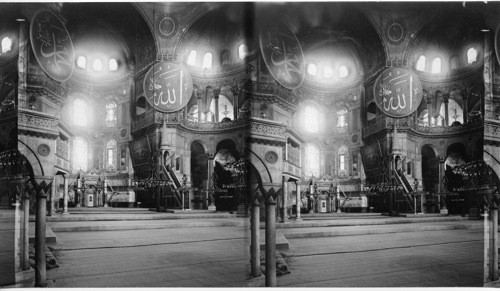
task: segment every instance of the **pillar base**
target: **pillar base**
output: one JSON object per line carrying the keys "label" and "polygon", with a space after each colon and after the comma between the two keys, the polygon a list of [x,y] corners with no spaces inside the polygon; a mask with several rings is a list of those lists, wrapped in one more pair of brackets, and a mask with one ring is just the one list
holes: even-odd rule
{"label": "pillar base", "polygon": [[342,213],[342,212],[339,208],[338,210],[337,208],[336,213]]}
{"label": "pillar base", "polygon": [[79,203],[74,207],[79,208],[81,207],[81,204]]}
{"label": "pillar base", "polygon": [[440,214],[448,214],[448,210],[445,208],[441,209],[440,210]]}
{"label": "pillar base", "polygon": [[293,220],[296,221],[301,221],[304,220],[300,217],[297,217]]}
{"label": "pillar base", "polygon": [[105,203],[103,207],[107,208],[108,207],[109,207],[107,203]]}
{"label": "pillar base", "polygon": [[208,208],[209,211],[216,211],[216,206],[212,204],[213,205],[209,205]]}
{"label": "pillar base", "polygon": [[67,211],[64,211],[60,214],[64,215],[68,215],[71,214]]}

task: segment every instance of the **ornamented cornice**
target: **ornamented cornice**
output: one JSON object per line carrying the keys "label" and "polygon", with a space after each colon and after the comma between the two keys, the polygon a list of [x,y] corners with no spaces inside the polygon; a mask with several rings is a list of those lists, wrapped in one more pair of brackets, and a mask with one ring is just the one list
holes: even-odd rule
{"label": "ornamented cornice", "polygon": [[50,115],[44,114],[40,112],[22,109],[20,109],[18,113],[18,124],[19,132],[27,133],[29,135],[36,135],[40,134],[51,137],[55,137],[59,136],[58,126],[59,122],[58,118]]}
{"label": "ornamented cornice", "polygon": [[496,120],[486,120],[484,126],[484,139],[485,143],[489,143],[493,142],[497,143],[500,142],[500,121]]}
{"label": "ornamented cornice", "polygon": [[71,88],[71,85],[68,83],[60,83],[55,81],[44,74],[38,74],[28,73],[27,76],[27,92],[32,93],[40,93],[44,95],[53,102],[57,104],[63,104],[66,100],[67,94]]}
{"label": "ornamented cornice", "polygon": [[257,99],[265,97],[266,102],[272,103],[274,102],[286,109],[290,110],[294,110],[296,107],[300,98],[300,96],[295,92],[289,90],[278,84],[274,83],[265,83],[255,82],[248,80],[243,84],[242,90],[244,94],[249,94],[252,98]]}
{"label": "ornamented cornice", "polygon": [[[396,122],[398,131],[406,131],[408,130],[417,135],[422,136],[429,136],[442,138],[446,137],[463,135],[468,133],[479,132],[483,129],[483,124],[481,121],[471,122],[456,126],[438,126],[434,127],[422,126],[415,123],[413,118],[409,117],[405,118],[399,119]],[[373,124],[363,129],[363,137],[365,141],[373,135],[383,132],[387,132],[392,131],[395,123],[394,119],[385,117],[379,119]]]}
{"label": "ornamented cornice", "polygon": [[246,139],[246,143],[249,144],[253,143],[267,145],[277,146],[279,147],[285,145],[286,143],[285,141],[273,140],[266,139],[253,137],[247,137]]}

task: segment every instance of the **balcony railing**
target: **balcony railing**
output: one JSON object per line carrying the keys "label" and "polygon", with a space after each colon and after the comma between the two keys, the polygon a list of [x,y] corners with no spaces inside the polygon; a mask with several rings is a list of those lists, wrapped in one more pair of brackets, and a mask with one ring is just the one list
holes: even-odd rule
{"label": "balcony railing", "polygon": [[413,117],[409,117],[398,119],[393,119],[388,117],[382,116],[378,116],[375,120],[369,121],[363,131],[363,137],[367,137],[383,130],[392,130],[394,127],[394,123],[396,123],[398,129],[410,129],[417,133],[433,135],[444,135],[457,134],[475,130],[479,129],[483,127],[482,121],[476,121],[454,126],[423,126],[415,123]]}

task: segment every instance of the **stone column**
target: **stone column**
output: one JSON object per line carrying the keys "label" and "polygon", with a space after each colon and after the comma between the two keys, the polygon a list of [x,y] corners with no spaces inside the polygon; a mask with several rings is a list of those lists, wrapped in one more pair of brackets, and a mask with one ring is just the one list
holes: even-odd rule
{"label": "stone column", "polygon": [[68,187],[68,174],[66,174],[63,176],[64,180],[63,199],[63,210],[62,214],[66,215],[69,214],[68,209],[69,190]]}
{"label": "stone column", "polygon": [[28,270],[30,269],[29,258],[29,211],[30,197],[28,192],[27,191],[23,193],[22,200],[23,214],[22,225],[23,223],[22,229],[23,233],[22,238],[23,236],[22,246],[23,244],[22,251],[22,261],[21,266],[23,270]]}
{"label": "stone column", "polygon": [[298,221],[302,220],[301,217],[301,212],[300,214],[301,208],[301,200],[300,185],[300,181],[296,181],[295,184],[296,182],[296,219],[294,220]]}
{"label": "stone column", "polygon": [[435,158],[437,158],[439,165],[438,171],[439,175],[438,190],[438,208],[441,213],[446,212],[447,212],[446,207],[446,205],[445,204],[442,210],[441,195],[439,194],[443,193],[444,189],[443,188],[443,184],[444,168],[444,164],[445,160],[444,157],[439,156]]}
{"label": "stone column", "polygon": [[449,94],[443,94],[443,101],[445,108],[444,126],[448,126],[450,125],[449,120],[449,108],[448,110],[449,102]]}
{"label": "stone column", "polygon": [[341,213],[340,204],[340,184],[337,184],[336,191],[336,211],[337,213]]}
{"label": "stone column", "polygon": [[51,215],[55,214],[55,200],[54,202],[56,195],[56,176],[55,174],[52,183],[50,194],[50,200],[49,207],[48,216],[53,216]]}
{"label": "stone column", "polygon": [[238,105],[239,101],[238,96],[238,92],[237,90],[234,90],[232,91],[233,95],[233,116],[235,121],[238,117],[238,109],[239,111]]}
{"label": "stone column", "polygon": [[432,118],[432,98],[431,94],[425,93],[424,92],[424,97],[426,101],[427,108],[428,114],[428,125],[429,127],[432,126],[432,122],[431,124]]}
{"label": "stone column", "polygon": [[[214,171],[214,159],[215,155],[211,153],[207,153],[207,157],[208,157],[207,161],[208,165],[208,178],[207,176],[208,184],[208,189],[213,189],[214,185],[213,176],[212,178]],[[212,193],[212,197],[210,205],[208,206],[208,210],[216,211],[214,210],[216,210],[214,193]]]}
{"label": "stone column", "polygon": [[468,99],[470,92],[470,88],[467,88],[462,91],[463,102],[462,100],[463,116],[463,120],[464,124],[468,122],[468,112],[469,114],[468,105]]}
{"label": "stone column", "polygon": [[215,123],[219,122],[219,98],[220,90],[214,90],[214,116],[215,114],[213,122]]}
{"label": "stone column", "polygon": [[14,218],[14,269],[16,272],[22,268],[21,263],[22,257],[23,259],[22,252],[22,246],[23,248],[22,241],[22,235],[20,225],[21,227],[21,206],[18,198],[16,196],[16,198],[15,202],[11,205],[15,207]]}
{"label": "stone column", "polygon": [[491,211],[492,215],[491,220],[492,229],[491,234],[491,240],[490,248],[491,252],[490,265],[490,280],[495,281],[499,280],[498,259],[498,206],[494,201],[492,204]]}
{"label": "stone column", "polygon": [[203,93],[197,92],[196,91],[197,101],[198,114],[197,112],[198,118],[198,122],[201,123],[202,121],[201,117],[202,111],[202,103],[201,94]]}
{"label": "stone column", "polygon": [[77,189],[75,189],[75,199],[77,200],[76,203],[77,203],[76,205],[77,209],[79,207],[81,207],[81,199],[80,195],[81,179],[79,178],[77,178]]}
{"label": "stone column", "polygon": [[47,287],[46,278],[46,214],[46,202],[47,196],[44,189],[40,189],[37,194],[36,203],[36,218],[35,241],[35,287]]}
{"label": "stone column", "polygon": [[260,260],[260,202],[256,198],[252,206],[251,223],[251,277],[261,277]]}
{"label": "stone column", "polygon": [[286,207],[287,203],[286,201],[288,188],[287,183],[286,177],[284,176],[282,176],[282,193],[281,206],[280,219],[280,223],[284,223],[285,222],[286,212]]}
{"label": "stone column", "polygon": [[265,240],[266,244],[265,257],[266,258],[265,265],[266,278],[265,279],[265,287],[276,287],[276,235],[275,216],[276,200],[271,196],[266,199],[266,211]]}
{"label": "stone column", "polygon": [[103,181],[103,191],[102,189],[103,193],[104,203],[104,207],[108,207],[107,200],[107,182],[105,178]]}

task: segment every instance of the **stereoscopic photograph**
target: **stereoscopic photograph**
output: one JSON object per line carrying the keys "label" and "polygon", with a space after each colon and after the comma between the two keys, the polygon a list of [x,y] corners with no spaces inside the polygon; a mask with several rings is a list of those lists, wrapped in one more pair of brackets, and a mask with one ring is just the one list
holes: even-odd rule
{"label": "stereoscopic photograph", "polygon": [[480,1],[440,2],[162,2],[17,2],[0,2],[0,288],[211,287],[255,288],[260,287],[499,287],[498,224],[500,157],[500,2]]}

